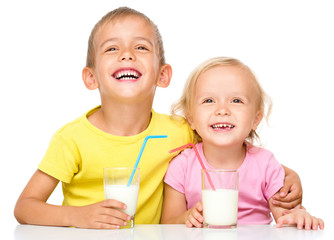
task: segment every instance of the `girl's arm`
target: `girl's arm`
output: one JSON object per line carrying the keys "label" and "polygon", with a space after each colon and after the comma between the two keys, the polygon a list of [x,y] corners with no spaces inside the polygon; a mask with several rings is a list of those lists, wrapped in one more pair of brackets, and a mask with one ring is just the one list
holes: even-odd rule
{"label": "girl's arm", "polygon": [[274,200],[272,203],[277,206],[282,208],[291,209],[301,204],[302,202],[302,192],[303,194],[302,188],[301,181],[297,173],[283,165],[282,166],[284,169],[285,173],[284,186],[273,196],[273,200]]}
{"label": "girl's arm", "polygon": [[301,207],[297,207],[293,209],[289,210],[283,209],[285,208],[278,207],[272,204],[273,199],[271,198],[269,201],[269,205],[273,216],[277,224],[278,229],[279,228],[286,224],[287,225],[296,225],[298,229],[302,229],[304,228],[307,230],[318,230],[318,228],[322,229],[324,228],[324,224],[323,220],[310,215],[305,209]]}
{"label": "girl's arm", "polygon": [[164,192],[164,196],[162,212],[161,223],[164,224],[186,224],[187,227],[191,227],[193,226],[198,227],[202,227],[202,223],[204,219],[202,215],[202,205],[199,201],[194,208],[187,210],[186,199],[184,194],[176,190],[169,185],[165,183]]}
{"label": "girl's arm", "polygon": [[117,228],[123,224],[130,217],[124,213],[115,209],[111,209],[111,207],[124,209],[125,205],[115,200],[107,200],[94,204],[82,207],[64,206],[58,206],[45,203],[57,185],[59,181],[51,176],[39,170],[37,170],[30,180],[20,196],[15,207],[14,214],[18,222],[22,224],[44,225],[53,226],[72,226],[84,228]]}

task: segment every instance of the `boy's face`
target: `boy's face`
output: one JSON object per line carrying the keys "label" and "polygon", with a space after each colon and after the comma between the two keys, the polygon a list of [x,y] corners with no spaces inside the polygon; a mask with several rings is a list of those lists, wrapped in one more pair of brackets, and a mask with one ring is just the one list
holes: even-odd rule
{"label": "boy's face", "polygon": [[191,113],[190,122],[192,128],[196,130],[201,137],[204,143],[219,146],[230,146],[243,143],[245,139],[253,128],[254,131],[262,119],[262,115],[257,109],[257,97],[255,87],[249,71],[241,70],[239,66],[218,66],[201,73],[197,80],[193,102],[193,108]]}
{"label": "boy's face", "polygon": [[136,101],[146,100],[149,98],[153,99],[154,93],[159,80],[160,72],[159,60],[157,50],[156,36],[152,26],[142,18],[138,16],[130,15],[112,21],[103,25],[96,33],[94,42],[96,51],[95,62],[95,67],[92,71],[100,92],[102,100],[109,98],[115,99],[120,101],[124,100],[129,101],[133,100]]}

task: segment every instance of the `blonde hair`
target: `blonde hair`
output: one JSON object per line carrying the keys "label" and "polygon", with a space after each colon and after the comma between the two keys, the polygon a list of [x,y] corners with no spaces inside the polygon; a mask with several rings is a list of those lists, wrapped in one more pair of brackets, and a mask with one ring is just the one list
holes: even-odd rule
{"label": "blonde hair", "polygon": [[86,62],[86,67],[94,68],[95,66],[95,51],[94,40],[96,33],[101,27],[110,22],[116,19],[118,19],[129,16],[138,16],[144,19],[147,23],[151,25],[155,33],[158,49],[159,64],[161,65],[165,64],[165,57],[163,43],[162,38],[157,26],[144,14],[140,12],[130,8],[126,7],[121,7],[111,11],[101,18],[96,24],[92,30],[88,41],[88,46]]}
{"label": "blonde hair", "polygon": [[[243,64],[240,60],[234,58],[226,57],[216,57],[207,60],[195,68],[191,73],[188,78],[184,87],[183,92],[181,98],[177,102],[172,105],[172,117],[176,119],[178,114],[182,115],[184,118],[188,119],[191,115],[191,111],[193,102],[195,87],[200,74],[208,70],[218,66],[239,66],[243,70],[248,71],[250,75],[253,80],[254,85],[257,92],[258,102],[257,108],[263,115],[267,121],[268,121],[272,106],[271,98],[266,94],[260,85],[254,74],[247,65]],[[251,131],[246,139],[248,142],[252,144],[256,141],[260,140],[258,135],[255,130],[251,130]],[[201,138],[195,130],[195,139],[200,143]]]}

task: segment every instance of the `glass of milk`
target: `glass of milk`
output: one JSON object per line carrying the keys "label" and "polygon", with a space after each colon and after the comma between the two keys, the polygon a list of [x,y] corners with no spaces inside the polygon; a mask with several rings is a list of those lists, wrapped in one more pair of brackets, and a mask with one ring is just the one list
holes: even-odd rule
{"label": "glass of milk", "polygon": [[134,169],[130,167],[119,168],[115,168],[111,167],[109,168],[104,168],[104,190],[106,199],[114,199],[126,204],[127,206],[126,210],[120,209],[120,210],[131,216],[131,219],[124,228],[134,228],[134,219],[136,211],[137,205],[139,188],[140,178],[140,169],[136,167],[134,174],[131,184],[127,186],[131,175]]}
{"label": "glass of milk", "polygon": [[[213,169],[209,170],[203,169],[202,172],[202,196],[203,212],[204,222],[203,226],[206,228],[234,228],[237,226],[238,208],[238,170],[231,170]],[[212,186],[209,181],[209,177],[210,178],[215,189],[214,191],[212,188]]]}

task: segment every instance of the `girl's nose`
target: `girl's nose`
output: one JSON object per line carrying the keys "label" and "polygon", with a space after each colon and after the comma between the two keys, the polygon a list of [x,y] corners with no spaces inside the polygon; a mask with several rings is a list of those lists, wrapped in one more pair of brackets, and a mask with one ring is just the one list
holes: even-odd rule
{"label": "girl's nose", "polygon": [[226,115],[230,115],[230,111],[228,107],[225,105],[222,105],[218,106],[215,112],[216,115],[222,116]]}

